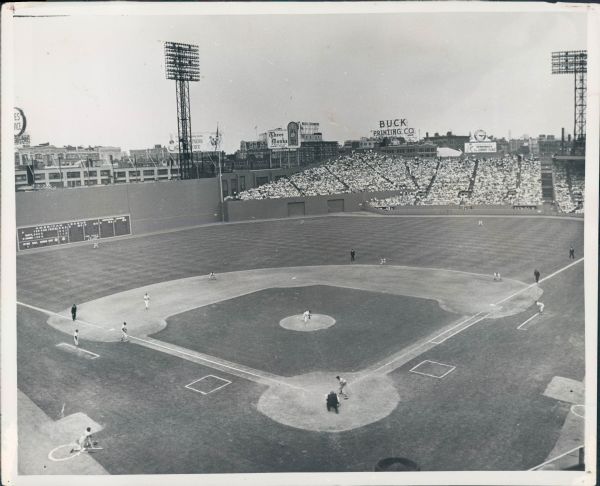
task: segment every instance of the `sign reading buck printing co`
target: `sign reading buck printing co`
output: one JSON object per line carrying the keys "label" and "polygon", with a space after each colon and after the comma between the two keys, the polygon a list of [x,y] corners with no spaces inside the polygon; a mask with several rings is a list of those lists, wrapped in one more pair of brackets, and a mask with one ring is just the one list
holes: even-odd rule
{"label": "sign reading buck printing co", "polygon": [[394,118],[396,119],[379,120],[379,129],[371,129],[374,138],[394,137],[413,138],[415,135],[415,129],[408,126],[407,118]]}
{"label": "sign reading buck printing co", "polygon": [[16,107],[14,109],[14,136],[17,137],[21,136],[24,132],[26,128],[26,118],[23,111],[20,108]]}

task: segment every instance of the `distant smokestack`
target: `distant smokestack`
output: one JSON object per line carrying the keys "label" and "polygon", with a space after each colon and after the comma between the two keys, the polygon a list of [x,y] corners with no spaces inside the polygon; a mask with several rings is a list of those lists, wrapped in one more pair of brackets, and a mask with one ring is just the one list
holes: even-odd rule
{"label": "distant smokestack", "polygon": [[565,135],[565,129],[564,126],[561,130],[561,155],[564,155],[564,151]]}

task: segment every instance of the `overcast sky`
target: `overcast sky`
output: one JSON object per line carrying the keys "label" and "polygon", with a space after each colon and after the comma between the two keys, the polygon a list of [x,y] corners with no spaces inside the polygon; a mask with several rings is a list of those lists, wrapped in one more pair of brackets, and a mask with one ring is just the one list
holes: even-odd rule
{"label": "overcast sky", "polygon": [[168,143],[170,134],[177,134],[175,82],[165,79],[163,42],[168,40],[197,44],[200,51],[201,81],[190,84],[192,131],[213,131],[218,122],[224,133],[223,148],[229,152],[239,148],[239,141],[255,139],[255,132],[286,125],[289,120],[320,122],[324,139],[341,141],[366,136],[384,119],[403,118],[423,136],[428,132],[467,134],[479,127],[496,136],[558,134],[563,125],[570,134],[573,124],[573,75],[551,75],[550,58],[552,50],[586,49],[586,26],[584,14],[546,13],[462,13],[410,14],[355,15],[132,16],[16,18],[15,28],[15,104],[25,111],[32,143],[121,146],[124,150]]}

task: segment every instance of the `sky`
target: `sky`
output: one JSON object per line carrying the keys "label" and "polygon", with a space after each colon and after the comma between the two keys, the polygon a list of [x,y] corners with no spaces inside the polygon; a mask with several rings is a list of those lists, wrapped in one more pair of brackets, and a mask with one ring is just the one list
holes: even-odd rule
{"label": "sky", "polygon": [[381,120],[402,118],[423,137],[428,132],[466,134],[480,128],[497,137],[546,134],[560,135],[561,126],[570,134],[573,126],[573,75],[551,75],[551,51],[586,49],[586,21],[583,13],[406,13],[384,14],[168,16],[119,15],[16,18],[15,23],[15,104],[25,111],[32,144],[120,146],[124,150],[166,145],[177,130],[175,82],[164,78],[164,40],[199,45],[201,80],[190,84],[192,131],[201,132],[214,131],[218,123],[223,135],[223,149],[230,153],[239,148],[239,141],[256,139],[256,133],[286,125],[290,121],[320,121],[324,139],[341,141],[368,136]]}

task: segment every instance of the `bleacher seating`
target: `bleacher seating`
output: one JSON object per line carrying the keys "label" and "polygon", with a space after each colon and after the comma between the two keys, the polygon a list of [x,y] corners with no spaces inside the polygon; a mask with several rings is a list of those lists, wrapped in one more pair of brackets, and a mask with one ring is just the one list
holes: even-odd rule
{"label": "bleacher seating", "polygon": [[[399,191],[398,195],[370,200],[372,206],[387,208],[409,205],[447,205],[536,207],[542,204],[540,161],[532,158],[520,160],[513,156],[452,159],[436,159],[404,158],[371,151],[339,156],[322,166],[310,168],[266,185],[239,193],[242,200],[385,191]],[[576,212],[583,194],[584,180],[582,170],[572,170],[569,175],[563,166],[557,165],[555,169],[555,189],[557,202],[562,212]]]}

